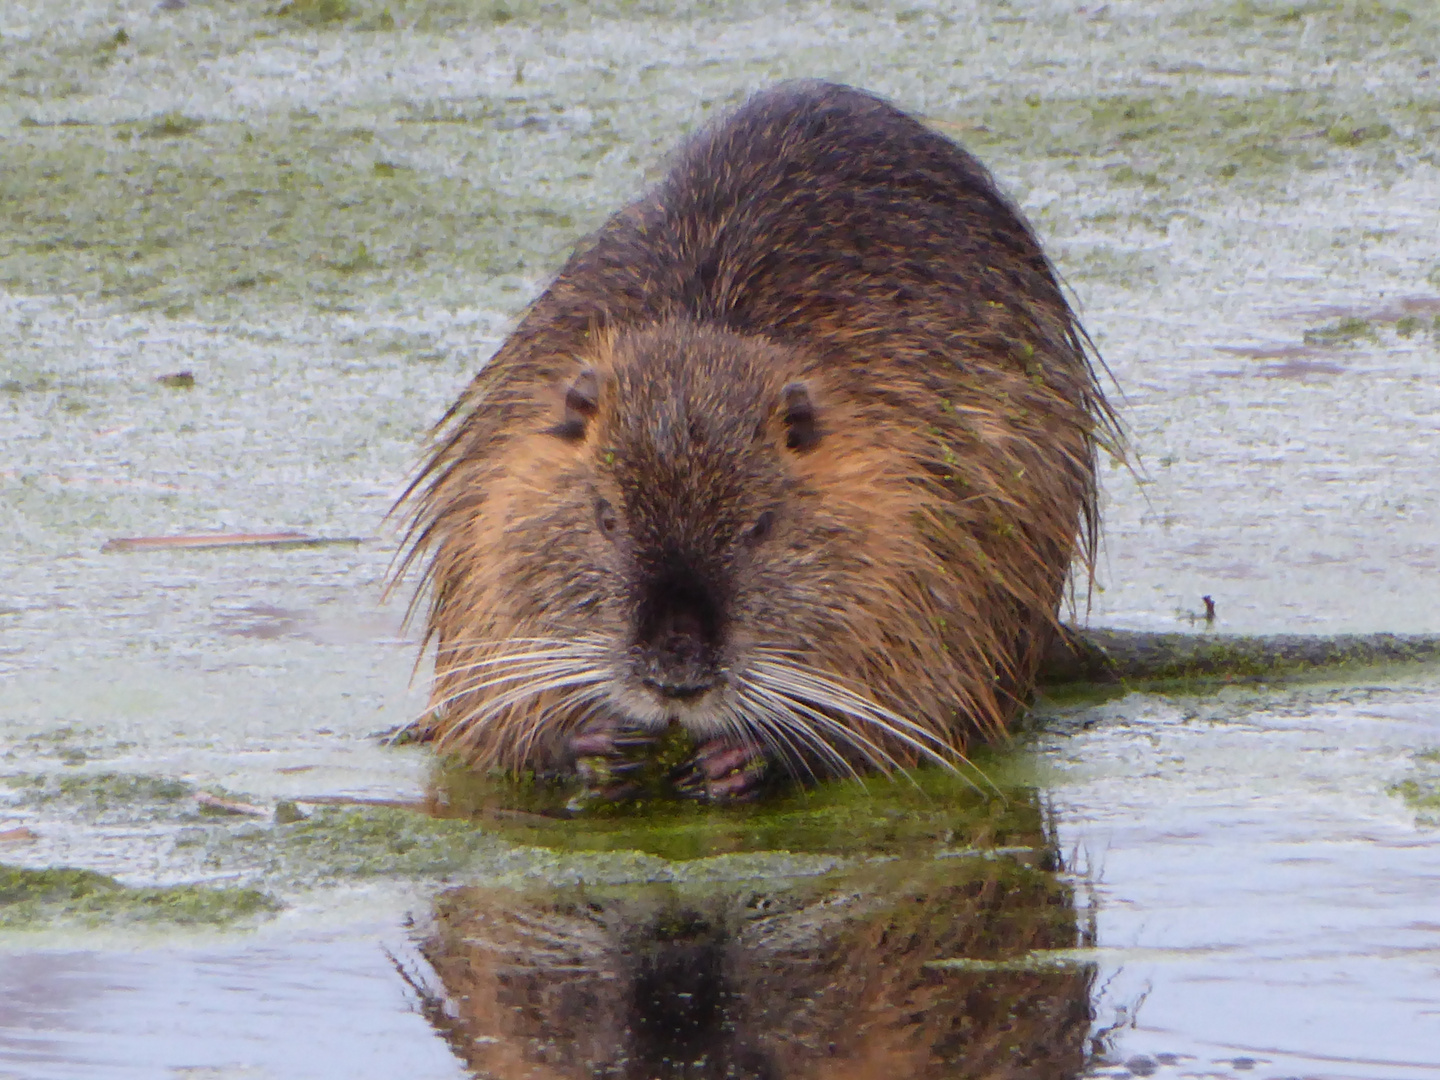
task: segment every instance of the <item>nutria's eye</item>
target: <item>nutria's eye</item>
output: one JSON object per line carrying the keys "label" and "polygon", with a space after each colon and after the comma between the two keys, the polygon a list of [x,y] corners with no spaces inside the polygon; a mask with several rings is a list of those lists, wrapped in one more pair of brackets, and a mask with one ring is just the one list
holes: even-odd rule
{"label": "nutria's eye", "polygon": [[748,531],[745,536],[746,542],[751,546],[756,546],[768,538],[773,530],[775,519],[775,512],[767,510],[760,514],[755,523]]}
{"label": "nutria's eye", "polygon": [[782,392],[783,419],[787,429],[787,448],[804,451],[812,449],[820,440],[820,431],[816,423],[815,408],[807,387],[802,383],[789,383]]}
{"label": "nutria's eye", "polygon": [[613,537],[618,527],[618,520],[610,503],[603,498],[596,500],[596,523],[601,532],[608,537]]}
{"label": "nutria's eye", "polygon": [[563,420],[547,429],[548,433],[569,441],[577,441],[583,438],[589,420],[598,412],[599,380],[594,370],[587,367],[578,373],[567,389],[565,397]]}

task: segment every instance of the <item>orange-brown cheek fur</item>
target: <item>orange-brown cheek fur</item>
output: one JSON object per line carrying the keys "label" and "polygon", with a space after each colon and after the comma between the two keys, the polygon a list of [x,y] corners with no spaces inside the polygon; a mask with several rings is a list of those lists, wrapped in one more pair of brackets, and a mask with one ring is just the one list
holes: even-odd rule
{"label": "orange-brown cheek fur", "polygon": [[515,686],[501,680],[506,670],[489,662],[501,652],[537,652],[538,648],[519,643],[568,637],[574,628],[554,624],[554,614],[543,601],[544,582],[535,580],[536,561],[544,555],[522,540],[536,532],[533,516],[546,514],[556,501],[558,479],[587,469],[587,448],[539,432],[511,439],[498,455],[469,478],[472,490],[483,499],[473,512],[455,524],[438,547],[434,575],[444,599],[433,606],[431,629],[437,648],[432,704],[438,715],[451,719],[438,730],[440,748],[469,756],[478,766],[520,769],[529,759],[554,757],[571,716],[554,709],[562,694],[550,693],[527,698],[486,715],[483,724],[457,722],[498,700]]}

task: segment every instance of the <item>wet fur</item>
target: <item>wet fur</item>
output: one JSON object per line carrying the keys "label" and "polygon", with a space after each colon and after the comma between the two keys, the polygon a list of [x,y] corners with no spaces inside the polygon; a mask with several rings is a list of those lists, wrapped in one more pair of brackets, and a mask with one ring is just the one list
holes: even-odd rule
{"label": "wet fur", "polygon": [[[765,92],[688,143],[658,188],[612,217],[569,261],[445,417],[433,452],[408,494],[412,523],[407,561],[428,556],[428,633],[437,645],[432,735],[482,768],[547,769],[563,763],[566,738],[596,717],[650,728],[678,719],[700,738],[755,739],[793,774],[885,769],[961,753],[972,736],[999,737],[1030,687],[1073,562],[1092,559],[1096,524],[1095,452],[1119,441],[1079,327],[1034,236],[979,163],[953,143],[871,95],[827,83],[794,83]],[[632,678],[636,605],[669,551],[714,588],[723,620],[722,688],[700,703],[656,701]],[[813,446],[798,437],[786,411],[787,388],[800,385],[814,408]]]}

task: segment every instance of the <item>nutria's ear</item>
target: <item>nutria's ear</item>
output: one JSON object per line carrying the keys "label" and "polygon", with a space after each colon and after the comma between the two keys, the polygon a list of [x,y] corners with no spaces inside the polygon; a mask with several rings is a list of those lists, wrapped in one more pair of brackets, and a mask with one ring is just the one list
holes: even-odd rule
{"label": "nutria's ear", "polygon": [[785,386],[782,392],[782,415],[787,431],[786,446],[792,449],[806,452],[820,442],[821,432],[816,422],[815,407],[807,386],[799,382],[794,382]]}
{"label": "nutria's ear", "polygon": [[569,441],[578,441],[584,437],[588,420],[598,412],[599,382],[596,372],[591,368],[585,367],[578,372],[567,388],[564,401],[564,415],[561,421],[547,429],[547,433]]}

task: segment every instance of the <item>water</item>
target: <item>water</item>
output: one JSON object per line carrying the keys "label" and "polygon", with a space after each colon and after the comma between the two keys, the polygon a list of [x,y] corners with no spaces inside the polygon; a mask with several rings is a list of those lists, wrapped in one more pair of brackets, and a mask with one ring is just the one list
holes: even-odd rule
{"label": "water", "polygon": [[[202,815],[196,789],[259,803],[322,794],[399,803],[422,795],[427,757],[374,739],[423,707],[401,600],[380,601],[397,535],[384,516],[417,458],[422,437],[575,238],[639,188],[681,134],[748,89],[787,75],[828,75],[887,93],[974,148],[1034,220],[1116,377],[1140,466],[1105,472],[1106,540],[1091,623],[1175,630],[1212,595],[1226,632],[1440,631],[1440,500],[1433,477],[1440,418],[1440,170],[1440,25],[1430,7],[1374,3],[1004,4],[979,12],[936,5],[694,5],[560,9],[423,1],[352,6],[351,18],[309,27],[251,4],[13,3],[0,10],[0,536],[0,863],[91,868],[131,886],[259,887],[287,905],[274,919],[185,925],[101,917],[89,928],[43,921],[0,930],[0,1076],[463,1075],[383,945],[432,988],[444,982],[414,950],[435,893],[477,881],[582,879],[599,865],[502,852],[443,829],[323,818],[312,847],[276,842],[266,820]],[[1440,920],[1436,914],[1440,696],[1434,671],[1377,671],[1349,681],[1052,709],[1022,768],[1039,784],[1095,934],[1075,962],[1092,965],[1092,1070],[1112,1074],[1408,1078],[1440,1073]],[[363,542],[309,550],[99,551],[112,537],[282,528]],[[116,782],[114,774],[184,782],[177,791]],[[189,370],[192,390],[155,382]]]}

